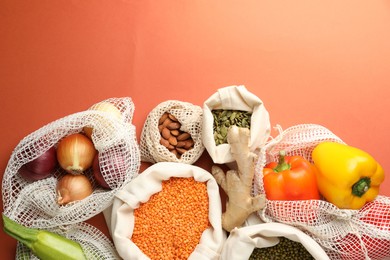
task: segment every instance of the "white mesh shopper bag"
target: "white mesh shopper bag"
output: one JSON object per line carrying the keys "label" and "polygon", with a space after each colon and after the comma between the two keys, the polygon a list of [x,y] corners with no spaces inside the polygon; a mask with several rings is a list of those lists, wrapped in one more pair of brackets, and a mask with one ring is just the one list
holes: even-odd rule
{"label": "white mesh shopper bag", "polygon": [[[133,179],[138,173],[140,165],[140,156],[139,149],[136,139],[135,127],[132,123],[134,104],[130,98],[111,98],[94,104],[109,103],[115,106],[120,112],[120,118],[102,110],[90,109],[63,117],[46,125],[25,137],[20,142],[15,148],[9,160],[2,182],[2,191],[5,215],[19,223],[25,226],[49,230],[66,235],[66,229],[72,230],[72,234],[79,237],[80,241],[88,242],[85,238],[96,233],[98,237],[102,235],[100,231],[91,226],[79,224],[101,212],[112,204],[115,193]],[[27,181],[20,176],[19,171],[22,166],[38,157],[50,148],[55,147],[62,138],[75,133],[82,133],[85,127],[93,127],[92,141],[99,154],[100,168],[103,177],[111,189],[104,189],[99,186],[94,179],[90,169],[84,172],[93,185],[93,193],[85,199],[60,206],[57,202],[56,186],[58,181],[65,173],[59,166],[55,169],[50,177],[32,182]],[[120,166],[112,162],[119,158],[123,161]],[[79,226],[82,230],[74,231]],[[72,227],[73,224],[81,225]]]}
{"label": "white mesh shopper bag", "polygon": [[[264,222],[279,222],[297,227],[313,238],[324,250],[331,259],[384,259],[390,257],[390,198],[383,196],[379,196],[373,201],[368,203],[359,210],[340,209],[333,204],[323,200],[307,200],[285,201],[267,200],[265,208],[257,213]],[[261,149],[256,167],[254,194],[265,194],[262,179],[264,166],[271,161],[278,161],[279,150],[284,150],[287,155],[299,155],[313,163],[311,154],[316,144],[326,141],[345,143],[328,129],[320,125],[312,124],[299,124],[283,130],[279,126],[279,135]]]}

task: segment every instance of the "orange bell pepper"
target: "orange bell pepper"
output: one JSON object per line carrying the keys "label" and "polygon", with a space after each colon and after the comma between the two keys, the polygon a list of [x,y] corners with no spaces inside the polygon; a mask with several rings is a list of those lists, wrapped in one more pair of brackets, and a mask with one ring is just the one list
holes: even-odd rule
{"label": "orange bell pepper", "polygon": [[266,198],[270,200],[303,200],[320,199],[320,195],[318,189],[316,177],[317,169],[313,164],[301,156],[285,156],[285,152],[281,150],[279,157],[279,162],[272,162],[266,165],[263,170],[263,180]]}

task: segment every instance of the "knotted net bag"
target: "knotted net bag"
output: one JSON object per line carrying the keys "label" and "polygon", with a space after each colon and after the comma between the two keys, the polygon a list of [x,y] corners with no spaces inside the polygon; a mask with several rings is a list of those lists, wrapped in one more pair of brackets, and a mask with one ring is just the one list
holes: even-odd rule
{"label": "knotted net bag", "polygon": [[[279,222],[291,225],[299,228],[312,237],[325,251],[331,259],[383,259],[390,256],[390,198],[383,196],[379,196],[373,201],[368,203],[359,210],[340,209],[334,205],[324,200],[280,201],[267,200],[265,208],[257,213],[264,222]],[[289,128],[283,131],[279,128],[280,134],[261,148],[255,170],[254,189],[255,194],[265,193],[262,179],[264,166],[271,161],[278,161],[279,150],[285,150],[287,155],[300,155],[312,162],[311,152],[319,142],[328,141],[344,143],[342,140],[325,127],[314,124],[301,124]]]}
{"label": "knotted net bag", "polygon": [[[159,162],[177,162],[189,164],[192,164],[197,161],[202,154],[205,148],[201,140],[202,132],[201,126],[202,118],[202,108],[196,105],[186,102],[174,100],[168,100],[157,105],[148,115],[142,130],[140,143],[141,157],[141,161],[154,163]],[[193,147],[182,154],[180,158],[179,158],[166,147],[160,143],[161,138],[161,134],[159,130],[159,121],[164,113],[170,113],[175,117],[181,125],[180,130],[184,132],[189,133],[193,141]]]}
{"label": "knotted net bag", "polygon": [[[21,140],[12,153],[5,171],[2,183],[2,190],[4,209],[3,214],[25,226],[55,231],[64,233],[64,226],[82,222],[98,214],[111,205],[116,192],[132,180],[138,173],[140,165],[140,155],[136,137],[135,127],[132,123],[134,104],[130,98],[111,98],[95,104],[110,103],[116,107],[121,113],[120,119],[111,113],[100,110],[90,109],[69,115],[48,124],[30,134]],[[94,180],[91,168],[83,173],[89,178],[93,186],[93,193],[83,200],[60,206],[57,202],[56,186],[57,182],[66,172],[59,167],[56,168],[50,177],[37,181],[29,182],[22,178],[18,172],[22,166],[40,156],[51,147],[56,147],[59,141],[70,134],[82,132],[84,127],[93,127],[93,132],[91,137],[94,145],[99,154],[99,161],[101,173],[111,189],[103,189]],[[113,162],[118,160],[124,162],[119,165]],[[96,229],[88,231],[90,233],[100,232]],[[88,234],[80,231],[80,240],[87,241],[82,239],[83,233]],[[82,226],[84,230],[87,230],[86,226]]]}

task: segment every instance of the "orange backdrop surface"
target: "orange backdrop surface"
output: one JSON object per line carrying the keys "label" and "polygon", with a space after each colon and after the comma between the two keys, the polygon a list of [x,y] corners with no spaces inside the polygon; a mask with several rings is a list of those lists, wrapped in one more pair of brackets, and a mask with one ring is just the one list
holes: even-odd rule
{"label": "orange backdrop surface", "polygon": [[[284,128],[303,123],[316,123],[327,127],[346,142],[368,152],[381,163],[386,172],[390,172],[390,160],[386,159],[390,152],[389,132],[390,90],[390,1],[319,1],[305,0],[283,1],[221,1],[199,0],[195,1],[67,0],[1,0],[0,5],[0,90],[3,106],[0,110],[1,119],[0,176],[4,173],[11,152],[23,137],[54,120],[85,109],[94,103],[110,97],[131,97],[135,105],[134,123],[139,137],[147,114],[161,102],[168,100],[181,100],[202,106],[204,101],[219,88],[231,85],[244,85],[261,99],[269,112],[272,126],[279,124]],[[14,259],[16,241],[0,231],[1,259]],[[89,221],[108,234],[102,215],[98,215]],[[390,178],[388,173],[381,190],[382,195],[390,196]],[[212,163],[206,152],[197,164],[207,169]]]}

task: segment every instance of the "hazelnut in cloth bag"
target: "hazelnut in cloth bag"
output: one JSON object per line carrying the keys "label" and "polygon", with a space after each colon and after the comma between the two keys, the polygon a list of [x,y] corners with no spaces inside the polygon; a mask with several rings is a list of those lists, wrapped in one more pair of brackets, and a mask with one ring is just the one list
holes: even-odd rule
{"label": "hazelnut in cloth bag", "polygon": [[[116,248],[120,256],[124,259],[153,259],[160,258],[174,250],[177,258],[184,257],[179,251],[184,249],[189,245],[185,240],[177,244],[177,240],[189,238],[193,232],[198,232],[192,227],[197,225],[202,220],[201,215],[197,213],[198,208],[202,208],[208,202],[208,218],[209,226],[202,231],[193,250],[188,257],[188,259],[219,259],[219,255],[222,249],[223,244],[226,240],[226,233],[222,230],[221,220],[222,208],[218,185],[212,175],[203,169],[196,166],[181,163],[161,162],[153,165],[149,167],[123,189],[117,193],[109,215],[107,211],[105,213],[106,219]],[[182,207],[178,204],[186,204],[185,200],[179,203],[172,197],[172,201],[166,200],[161,206],[161,210],[156,210],[156,214],[138,219],[136,213],[144,206],[146,206],[165,190],[165,183],[171,179],[180,180],[184,180],[194,179],[195,183],[203,185],[207,190],[206,203],[200,202],[191,209],[174,212],[175,214],[166,211],[174,211],[176,207]],[[154,254],[154,258],[143,251],[150,249],[141,250],[142,245],[134,243],[134,237],[137,231],[137,221],[143,221],[147,218],[153,218],[148,227],[157,230],[165,225],[171,225],[165,229],[163,234],[160,232],[143,234],[142,238],[149,239],[154,236],[153,241],[146,243],[148,247],[153,247],[159,242],[165,243],[158,252]],[[180,221],[186,222],[182,224],[178,223],[171,226],[172,220],[178,217],[174,214],[184,215],[188,218]],[[177,192],[177,196],[190,196],[184,186],[181,191]],[[181,230],[182,234],[176,234],[176,228],[180,228],[183,226],[188,226],[188,230]],[[166,209],[167,204],[173,204],[173,208]],[[174,236],[172,240],[167,239],[172,235]],[[163,217],[155,216],[161,214]]]}
{"label": "hazelnut in cloth bag", "polygon": [[[214,163],[222,164],[234,162],[234,159],[231,153],[229,144],[225,143],[217,145],[215,140],[213,126],[214,128],[214,121],[213,110],[223,110],[244,111],[250,113],[250,150],[253,152],[267,141],[270,135],[270,127],[269,114],[261,100],[257,96],[250,92],[242,85],[238,86],[230,86],[221,88],[204,102],[203,109],[202,136],[203,143]],[[231,124],[226,119],[226,123]],[[226,128],[226,125],[220,127]]]}

